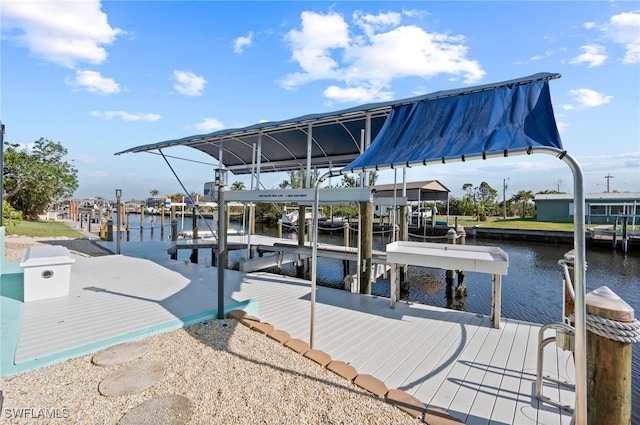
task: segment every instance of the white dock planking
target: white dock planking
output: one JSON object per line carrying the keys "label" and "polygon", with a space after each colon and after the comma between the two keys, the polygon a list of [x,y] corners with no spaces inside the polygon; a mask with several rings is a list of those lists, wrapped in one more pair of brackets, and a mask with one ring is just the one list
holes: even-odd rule
{"label": "white dock planking", "polygon": [[[557,408],[539,403],[535,397],[535,374],[539,325],[502,318],[501,329],[492,329],[490,318],[471,313],[402,302],[390,309],[389,299],[361,295],[318,286],[315,318],[314,348],[324,350],[334,359],[350,363],[361,373],[371,374],[384,381],[389,388],[399,388],[415,396],[427,405],[441,408],[469,424],[570,424],[570,414]],[[123,256],[112,256],[78,260],[72,269],[72,292],[69,297],[38,301],[24,305],[15,361],[25,361],[74,347],[91,345],[115,335],[129,334],[139,339],[141,330],[155,329],[162,324],[216,309],[217,270],[213,267],[168,259],[164,242],[122,243],[122,253],[144,257],[150,260]],[[262,273],[246,274],[229,270],[225,274],[225,303],[229,304],[252,300],[258,301],[259,317],[297,338],[309,341],[310,282],[299,279]],[[573,381],[572,354],[557,350],[553,344],[545,348],[544,373]],[[545,383],[545,395],[573,406],[573,392]]]}
{"label": "white dock planking", "polygon": [[[535,375],[539,325],[502,318],[502,329],[492,329],[489,317],[445,309],[401,302],[393,310],[386,299],[319,287],[317,295],[314,348],[325,351],[335,359],[350,363],[361,373],[371,374],[384,381],[388,387],[405,390],[428,405],[442,408],[468,424],[570,424],[570,414],[559,409],[539,403],[535,397]],[[274,278],[270,275],[258,273],[249,276],[232,298],[239,300],[252,298],[259,300],[260,318],[298,338],[308,341],[310,288],[306,282],[290,278]],[[572,382],[572,355],[550,346],[545,351],[545,372]],[[573,393],[545,383],[545,394],[573,406]]]}

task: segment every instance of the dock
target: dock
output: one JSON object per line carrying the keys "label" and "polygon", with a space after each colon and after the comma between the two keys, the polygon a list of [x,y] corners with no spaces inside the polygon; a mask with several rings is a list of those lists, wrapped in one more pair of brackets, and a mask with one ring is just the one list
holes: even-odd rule
{"label": "dock", "polygon": [[[389,387],[406,391],[430,407],[437,407],[468,424],[570,424],[571,413],[538,401],[535,396],[538,332],[542,325],[501,318],[500,329],[494,329],[488,316],[405,302],[390,308],[389,299],[322,287],[317,287],[314,348],[325,351],[334,359],[349,363],[361,373],[370,374],[383,381]],[[115,344],[171,330],[216,317],[217,270],[209,265],[170,259],[166,253],[168,242],[130,242],[121,245],[123,255],[78,259],[72,268],[70,296],[23,304],[19,299],[19,291],[8,290],[20,285],[21,274],[2,275],[2,375],[7,376],[97,351]],[[225,310],[241,308],[302,340],[309,341],[310,281],[260,272],[250,274],[225,270]],[[544,354],[545,373],[571,383],[574,373],[572,355],[551,346],[546,348]],[[544,394],[568,405],[573,405],[574,393],[555,384],[544,382]],[[102,244],[112,250],[114,242]]]}

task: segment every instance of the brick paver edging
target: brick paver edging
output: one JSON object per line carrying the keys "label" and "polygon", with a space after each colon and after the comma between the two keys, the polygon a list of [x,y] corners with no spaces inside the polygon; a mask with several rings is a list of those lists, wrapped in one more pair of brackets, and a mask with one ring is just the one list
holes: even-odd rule
{"label": "brick paver edging", "polygon": [[347,363],[331,359],[330,355],[320,350],[311,349],[307,343],[299,339],[291,338],[290,334],[282,330],[275,329],[273,325],[261,322],[259,318],[248,315],[244,310],[234,310],[227,313],[226,317],[234,319],[253,330],[277,341],[287,347],[342,377],[348,381],[362,388],[378,397],[384,398],[386,402],[397,407],[413,417],[429,425],[457,425],[465,423],[440,409],[427,407],[418,399],[404,391],[397,389],[387,389],[385,383],[371,375],[363,374],[358,374],[355,368]]}

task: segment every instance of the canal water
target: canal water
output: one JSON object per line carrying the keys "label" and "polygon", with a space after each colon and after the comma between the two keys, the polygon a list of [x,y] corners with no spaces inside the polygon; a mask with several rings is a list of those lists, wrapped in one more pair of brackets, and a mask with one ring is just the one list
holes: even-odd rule
{"label": "canal water", "polygon": [[[571,249],[571,245],[494,240],[484,240],[467,237],[466,245],[486,245],[497,246],[507,252],[509,259],[508,275],[502,277],[502,317],[543,324],[562,321],[562,304],[563,296],[562,269],[557,262]],[[627,255],[607,247],[587,247],[586,291],[589,292],[605,285],[635,309],[636,318],[640,318],[640,249],[633,245]],[[447,307],[445,292],[445,270],[409,267],[408,278],[411,286],[409,300],[414,302],[443,307]],[[466,276],[467,296],[449,307],[471,312],[489,315],[491,308],[491,278],[488,274],[468,272]],[[342,260],[320,259],[318,265],[318,284],[339,288],[343,287]],[[634,344],[632,366],[633,410],[632,424],[640,424],[640,344]],[[144,230],[140,232],[136,214],[132,215],[130,240],[153,240],[168,239],[170,233],[168,225],[163,232],[157,227],[151,233],[149,221],[145,223]],[[389,297],[389,280],[379,279],[372,286],[372,294]],[[343,245],[342,231],[329,234],[319,234],[319,242]],[[373,241],[374,249],[383,250],[390,241],[388,235],[375,235]],[[277,228],[257,224],[255,233],[277,237]],[[230,266],[236,266],[245,251],[231,251],[229,255]],[[272,270],[287,275],[295,276],[295,266],[284,264],[281,270]],[[297,233],[285,233],[283,237],[297,240]],[[186,219],[186,230],[190,229],[191,219]],[[200,231],[207,230],[206,226],[200,224]],[[160,224],[155,216],[155,227]],[[242,226],[231,224],[231,229]]]}

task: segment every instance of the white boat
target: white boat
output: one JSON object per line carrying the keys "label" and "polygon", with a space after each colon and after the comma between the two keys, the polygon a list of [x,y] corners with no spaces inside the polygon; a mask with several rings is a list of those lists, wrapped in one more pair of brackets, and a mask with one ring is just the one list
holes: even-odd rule
{"label": "white boat", "polygon": [[[283,212],[281,219],[282,224],[288,225],[292,225],[297,226],[299,221],[299,211],[295,210],[289,213]],[[313,219],[313,215],[310,211],[305,213],[305,223],[311,222]]]}

